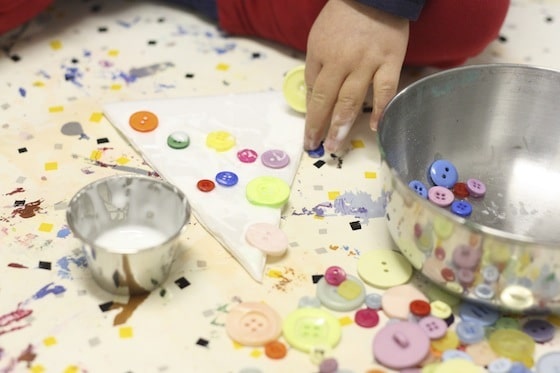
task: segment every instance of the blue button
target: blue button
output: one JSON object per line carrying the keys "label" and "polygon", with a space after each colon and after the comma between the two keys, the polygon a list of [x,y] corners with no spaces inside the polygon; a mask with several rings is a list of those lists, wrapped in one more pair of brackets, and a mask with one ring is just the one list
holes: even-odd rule
{"label": "blue button", "polygon": [[513,365],[511,360],[507,358],[503,357],[500,357],[490,362],[487,367],[488,373],[507,373],[511,372],[512,365]]}
{"label": "blue button", "polygon": [[474,294],[479,298],[488,300],[494,298],[495,293],[493,289],[490,285],[482,283],[476,286],[474,290]]}
{"label": "blue button", "polygon": [[513,362],[511,367],[508,373],[532,373],[532,371],[523,364],[524,363],[518,362]]}
{"label": "blue button", "polygon": [[500,273],[497,267],[493,265],[486,265],[482,270],[482,275],[485,282],[489,283],[493,283],[497,281],[500,275]]}
{"label": "blue button", "polygon": [[366,307],[377,310],[381,309],[382,305],[382,297],[380,294],[376,293],[370,293],[366,295],[365,300]]}
{"label": "blue button", "polygon": [[409,183],[409,187],[416,193],[423,198],[426,199],[428,198],[428,191],[427,187],[420,181],[418,180],[414,180]]}
{"label": "blue button", "polygon": [[472,211],[472,205],[468,202],[464,200],[455,200],[451,205],[451,211],[455,214],[462,217],[467,217],[471,215]]}
{"label": "blue button", "polygon": [[554,352],[550,352],[546,353],[539,358],[536,365],[538,373],[545,372],[560,372],[560,352],[556,351]]}
{"label": "blue button", "polygon": [[531,337],[538,343],[544,343],[549,341],[553,339],[555,331],[554,327],[551,323],[546,320],[542,319],[532,319],[523,324],[522,329],[525,333]]}
{"label": "blue button", "polygon": [[454,165],[450,161],[446,160],[437,160],[433,162],[429,169],[429,174],[432,181],[435,185],[442,186],[448,188],[453,187],[458,180],[458,173]]}
{"label": "blue button", "polygon": [[479,342],[485,338],[485,331],[484,326],[477,322],[471,321],[460,321],[456,326],[456,332],[459,339],[463,344],[473,344]]}
{"label": "blue button", "polygon": [[323,156],[325,152],[324,147],[322,141],[318,148],[312,150],[308,150],[307,152],[310,157],[313,158],[319,158]]}
{"label": "blue button", "polygon": [[460,306],[459,311],[459,315],[463,321],[470,321],[478,323],[484,326],[488,326],[492,325],[497,321],[500,316],[499,312],[496,310],[491,308],[476,304],[467,302],[463,302]]}
{"label": "blue button", "polygon": [[237,184],[238,182],[238,177],[235,173],[228,171],[224,171],[217,173],[215,179],[218,184],[229,187]]}
{"label": "blue button", "polygon": [[470,361],[473,361],[471,356],[465,352],[460,350],[454,349],[450,349],[444,351],[441,356],[441,360],[444,361],[452,359],[456,359],[458,358]]}

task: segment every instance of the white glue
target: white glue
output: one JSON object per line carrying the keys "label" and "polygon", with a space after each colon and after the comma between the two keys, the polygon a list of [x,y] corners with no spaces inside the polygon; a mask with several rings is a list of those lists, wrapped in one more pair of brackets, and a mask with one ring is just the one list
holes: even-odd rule
{"label": "white glue", "polygon": [[127,225],[114,228],[107,231],[102,234],[96,239],[94,245],[105,248],[113,252],[122,253],[134,253],[146,249],[157,246],[165,242],[167,237],[159,230],[149,227],[141,225]]}

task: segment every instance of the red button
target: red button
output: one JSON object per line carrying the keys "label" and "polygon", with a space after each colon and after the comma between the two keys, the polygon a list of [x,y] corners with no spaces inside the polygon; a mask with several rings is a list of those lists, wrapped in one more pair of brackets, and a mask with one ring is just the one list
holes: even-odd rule
{"label": "red button", "polygon": [[215,188],[215,183],[211,180],[205,179],[203,179],[197,182],[197,188],[201,191],[205,192],[209,192]]}
{"label": "red button", "polygon": [[431,311],[431,307],[429,303],[423,300],[415,300],[410,303],[410,310],[413,315],[420,317],[424,317],[430,315]]}
{"label": "red button", "polygon": [[369,308],[359,309],[355,314],[354,319],[357,324],[365,328],[369,328],[373,327],[377,325],[379,321],[379,316],[376,310]]}
{"label": "red button", "polygon": [[467,187],[467,184],[463,182],[458,182],[453,186],[452,190],[455,196],[461,198],[465,198],[469,196],[469,191]]}

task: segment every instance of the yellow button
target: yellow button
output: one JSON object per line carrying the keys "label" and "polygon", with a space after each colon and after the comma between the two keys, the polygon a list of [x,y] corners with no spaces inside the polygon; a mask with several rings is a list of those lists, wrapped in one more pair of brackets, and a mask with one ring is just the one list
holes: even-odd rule
{"label": "yellow button", "polygon": [[452,310],[450,306],[446,303],[440,300],[436,300],[432,302],[431,301],[430,307],[431,305],[431,315],[442,319],[446,319],[451,316],[452,312]]}
{"label": "yellow button", "polygon": [[307,87],[306,89],[304,74],[305,66],[301,65],[294,68],[289,71],[284,78],[283,85],[283,91],[284,97],[290,107],[297,112],[302,113],[306,113],[306,101]]}
{"label": "yellow button", "polygon": [[303,307],[291,312],[284,320],[282,328],[284,337],[288,344],[294,348],[303,352],[309,352],[318,346],[323,346],[331,348],[337,345],[341,336],[341,327],[338,319],[329,312],[320,308]]}
{"label": "yellow button", "polygon": [[348,279],[339,284],[337,288],[337,293],[344,298],[348,300],[355,299],[362,294],[362,288],[359,284],[354,281]]}
{"label": "yellow button", "polygon": [[139,111],[132,114],[129,119],[129,125],[135,130],[141,132],[148,132],[154,130],[158,125],[158,117],[154,113],[147,111]]}
{"label": "yellow button", "polygon": [[436,367],[433,371],[433,373],[454,373],[458,372],[465,373],[481,373],[485,372],[485,369],[464,358],[453,358],[444,361]]}
{"label": "yellow button", "polygon": [[206,145],[209,147],[214,149],[219,152],[227,151],[233,147],[236,143],[235,137],[227,131],[214,131],[207,134]]}
{"label": "yellow button", "polygon": [[458,335],[452,330],[448,329],[444,337],[436,340],[431,340],[431,347],[440,352],[443,352],[447,350],[456,349],[460,345],[460,341]]}
{"label": "yellow button", "polygon": [[281,207],[286,203],[290,195],[290,186],[283,180],[273,176],[260,176],[249,181],[246,187],[246,197],[249,202],[256,205],[275,207]]}
{"label": "yellow button", "polygon": [[535,341],[528,335],[521,331],[514,329],[500,329],[491,333],[488,338],[488,341],[493,351],[500,356],[506,357],[514,361],[520,362],[530,368],[533,364],[533,355],[535,351]]}
{"label": "yellow button", "polygon": [[433,230],[437,237],[439,237],[441,240],[445,240],[450,237],[453,232],[454,228],[453,222],[452,222],[446,218],[445,217],[437,216],[434,220]]}

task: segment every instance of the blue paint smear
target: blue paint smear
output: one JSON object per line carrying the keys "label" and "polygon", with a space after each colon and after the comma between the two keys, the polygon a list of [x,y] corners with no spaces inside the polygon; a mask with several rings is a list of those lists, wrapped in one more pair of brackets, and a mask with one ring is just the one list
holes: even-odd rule
{"label": "blue paint smear", "polygon": [[84,50],[83,52],[83,56],[86,57],[90,57],[91,55],[91,51],[87,50]]}
{"label": "blue paint smear", "polygon": [[57,237],[60,238],[66,238],[69,234],[70,236],[71,231],[68,227],[65,226],[57,232]]}
{"label": "blue paint smear", "polygon": [[83,75],[79,70],[77,67],[63,67],[65,70],[64,76],[66,81],[70,81],[71,82],[75,85],[79,87],[82,87],[82,83],[78,80],[83,77]]}
{"label": "blue paint smear", "polygon": [[32,298],[36,300],[40,299],[44,297],[49,294],[59,295],[67,290],[61,285],[56,285],[52,286],[54,283],[51,282],[42,288],[37,292],[34,294]]}
{"label": "blue paint smear", "polygon": [[26,90],[24,88],[20,87],[19,89],[19,93],[22,97],[26,97]]}
{"label": "blue paint smear", "polygon": [[66,256],[59,259],[56,264],[58,268],[57,275],[64,279],[73,279],[70,267],[70,264],[74,264],[78,268],[82,269],[87,267],[87,260],[84,254],[83,256]]}
{"label": "blue paint smear", "polygon": [[235,49],[236,48],[236,44],[234,43],[229,43],[222,47],[218,47],[214,48],[215,52],[219,54],[224,54]]}
{"label": "blue paint smear", "polygon": [[120,78],[124,80],[127,83],[131,83],[135,82],[137,78],[135,75],[126,73],[121,71],[121,73],[120,71],[116,77],[116,78]]}
{"label": "blue paint smear", "polygon": [[42,76],[47,79],[50,79],[51,77],[48,73],[43,70],[39,70],[38,74]]}

